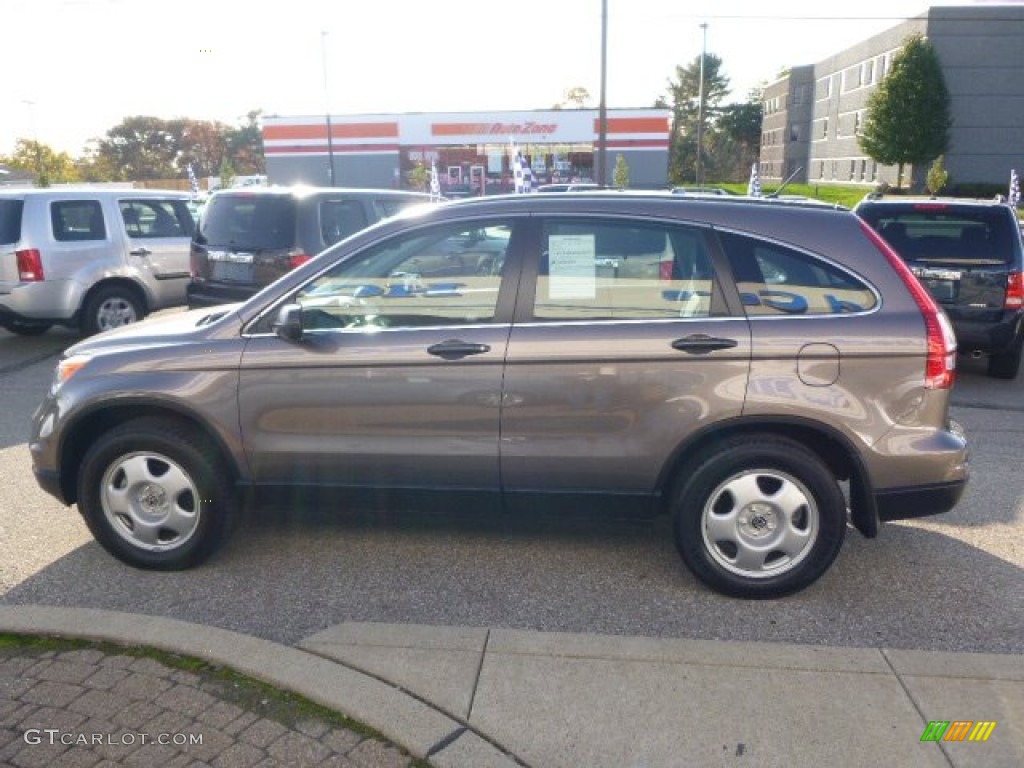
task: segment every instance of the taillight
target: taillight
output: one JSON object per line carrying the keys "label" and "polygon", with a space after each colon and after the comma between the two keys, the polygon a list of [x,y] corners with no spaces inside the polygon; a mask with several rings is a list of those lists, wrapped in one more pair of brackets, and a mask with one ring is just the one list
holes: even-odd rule
{"label": "taillight", "polygon": [[197,249],[193,247],[190,251],[190,276],[192,280],[200,279],[199,255]]}
{"label": "taillight", "polygon": [[868,237],[883,254],[906,285],[922,313],[926,328],[927,338],[927,353],[924,385],[926,389],[947,389],[952,387],[955,378],[956,340],[948,318],[898,254],[872,228],[862,221],[860,225]]}
{"label": "taillight", "polygon": [[659,279],[663,281],[670,281],[673,277],[673,272],[674,262],[670,260],[666,261],[661,261],[659,265]]}
{"label": "taillight", "polygon": [[290,269],[294,269],[311,260],[312,257],[304,252],[298,251],[290,255],[289,262]]}
{"label": "taillight", "polygon": [[39,249],[27,249],[16,251],[16,261],[20,281],[28,282],[44,281],[44,272],[41,260],[41,255]]}
{"label": "taillight", "polygon": [[1004,309],[1019,309],[1024,307],[1024,273],[1020,272],[1012,272],[1008,274],[1007,288],[1004,303]]}

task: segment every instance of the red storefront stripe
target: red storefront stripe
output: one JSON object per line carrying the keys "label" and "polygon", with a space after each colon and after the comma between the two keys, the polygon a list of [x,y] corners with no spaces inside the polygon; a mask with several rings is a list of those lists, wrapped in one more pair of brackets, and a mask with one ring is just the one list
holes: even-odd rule
{"label": "red storefront stripe", "polygon": [[[332,124],[331,134],[334,139],[398,138],[398,123],[354,123],[352,124]],[[265,141],[297,139],[321,139],[326,140],[327,136],[326,124],[314,125],[267,125],[263,127],[263,137]]]}
{"label": "red storefront stripe", "polygon": [[[345,144],[333,144],[332,151],[336,154],[367,152],[399,152],[399,144]],[[326,143],[314,145],[303,145],[265,146],[264,150],[265,154],[293,154],[312,153],[327,154],[329,150]]]}

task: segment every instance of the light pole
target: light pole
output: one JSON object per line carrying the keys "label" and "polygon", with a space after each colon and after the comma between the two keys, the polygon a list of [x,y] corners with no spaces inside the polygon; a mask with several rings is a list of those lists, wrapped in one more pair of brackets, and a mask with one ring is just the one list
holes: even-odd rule
{"label": "light pole", "polygon": [[606,184],[607,152],[607,113],[606,90],[607,64],[607,0],[602,0],[601,37],[601,58],[598,139],[598,148],[595,181],[602,185]]}
{"label": "light pole", "polygon": [[327,133],[328,163],[328,172],[329,186],[335,187],[335,180],[334,159],[330,110],[330,100],[328,84],[328,74],[326,41],[327,31],[323,29],[321,34],[322,50],[322,56],[325,102],[325,118]]}
{"label": "light pole", "polygon": [[699,70],[698,120],[696,136],[696,183],[699,187],[702,183],[702,153],[704,104],[706,43],[708,23],[700,23],[703,35],[702,51]]}

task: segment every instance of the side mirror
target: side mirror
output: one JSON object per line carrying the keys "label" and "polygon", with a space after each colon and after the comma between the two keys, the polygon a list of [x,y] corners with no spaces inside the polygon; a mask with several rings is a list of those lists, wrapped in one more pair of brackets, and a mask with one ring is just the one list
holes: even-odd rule
{"label": "side mirror", "polygon": [[302,340],[303,334],[303,311],[301,305],[293,303],[282,306],[271,328],[277,336],[287,341],[298,342]]}

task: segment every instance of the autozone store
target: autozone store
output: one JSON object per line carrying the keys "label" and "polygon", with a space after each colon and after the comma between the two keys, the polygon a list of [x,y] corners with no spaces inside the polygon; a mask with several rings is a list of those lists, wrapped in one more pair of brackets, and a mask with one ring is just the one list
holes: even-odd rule
{"label": "autozone store", "polygon": [[[453,196],[511,191],[514,152],[521,152],[532,168],[537,183],[594,180],[595,151],[599,140],[598,110],[549,110],[537,111],[330,116],[330,143],[327,116],[265,116],[263,134],[268,181],[273,184],[295,184],[328,185],[332,158],[336,186],[380,188],[409,188],[409,173],[419,164],[437,167],[443,193]],[[631,187],[658,188],[667,185],[670,113],[663,109],[607,110],[607,182],[611,181],[616,158],[621,154],[629,166]]]}

